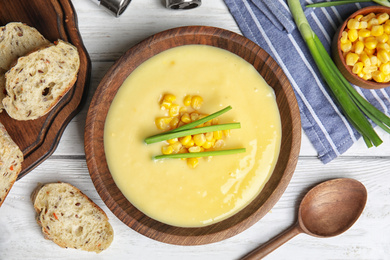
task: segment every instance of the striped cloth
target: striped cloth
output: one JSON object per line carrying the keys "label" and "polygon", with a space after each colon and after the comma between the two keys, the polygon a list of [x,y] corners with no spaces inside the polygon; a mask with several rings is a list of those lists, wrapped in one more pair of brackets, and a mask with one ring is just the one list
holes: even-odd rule
{"label": "striped cloth", "polygon": [[[349,149],[356,140],[361,136],[349,123],[333,100],[299,32],[294,23],[285,0],[224,0],[237,23],[244,36],[255,42],[273,57],[287,76],[295,92],[300,110],[303,129],[317,151],[319,159],[324,163],[328,163]],[[305,13],[312,28],[318,36],[328,51],[334,34],[339,25],[351,14],[357,10],[370,4],[350,4],[342,6],[323,8],[304,8]],[[389,115],[390,103],[390,87],[379,90],[368,90],[355,87],[360,94],[375,106]],[[313,1],[301,1],[303,6]]]}

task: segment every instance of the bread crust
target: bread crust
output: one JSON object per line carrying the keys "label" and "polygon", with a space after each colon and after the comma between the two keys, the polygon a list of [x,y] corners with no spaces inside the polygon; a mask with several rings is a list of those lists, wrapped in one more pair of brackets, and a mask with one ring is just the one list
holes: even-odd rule
{"label": "bread crust", "polygon": [[0,122],[0,208],[9,193],[19,174],[22,168],[23,154],[20,149],[10,136],[4,126]]}
{"label": "bread crust", "polygon": [[12,22],[0,27],[0,113],[3,109],[3,104],[1,102],[6,95],[5,92],[5,79],[4,75],[15,63],[18,58],[27,54],[37,49],[50,44],[50,42],[41,35],[38,30],[25,24],[18,22]]}
{"label": "bread crust", "polygon": [[25,56],[19,58],[16,63],[5,75],[6,80],[5,87],[7,95],[2,102],[9,116],[17,120],[31,120],[39,118],[43,116],[49,112],[71,88],[75,84],[80,64],[80,58],[76,47],[69,43],[60,40],[55,44],[50,45],[32,52]]}
{"label": "bread crust", "polygon": [[37,223],[41,226],[44,237],[52,241],[61,247],[66,248],[72,248],[99,253],[109,247],[113,239],[113,230],[104,211],[89,198],[77,188],[68,183],[59,182],[57,183],[39,184],[37,188],[32,192],[31,197],[37,216]]}

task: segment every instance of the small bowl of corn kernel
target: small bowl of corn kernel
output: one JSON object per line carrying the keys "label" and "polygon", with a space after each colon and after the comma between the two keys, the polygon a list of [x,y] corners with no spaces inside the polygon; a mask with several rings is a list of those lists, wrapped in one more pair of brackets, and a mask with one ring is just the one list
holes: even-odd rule
{"label": "small bowl of corn kernel", "polygon": [[370,6],[359,10],[354,13],[344,22],[336,33],[332,43],[332,55],[335,62],[341,73],[345,76],[348,81],[357,86],[368,89],[380,89],[390,86],[390,8],[379,6]]}

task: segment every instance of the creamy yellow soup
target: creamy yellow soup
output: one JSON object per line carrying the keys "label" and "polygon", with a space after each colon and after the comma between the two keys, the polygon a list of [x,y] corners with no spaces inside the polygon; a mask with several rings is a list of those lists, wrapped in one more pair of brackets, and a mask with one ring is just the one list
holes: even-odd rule
{"label": "creamy yellow soup", "polygon": [[[127,199],[137,208],[149,217],[164,223],[181,227],[199,227],[209,225],[228,218],[248,205],[260,192],[272,174],[278,157],[281,140],[281,122],[273,90],[252,66],[241,58],[225,50],[205,45],[189,45],[170,49],[154,56],[139,66],[125,81],[114,98],[106,119],[104,134],[104,147],[109,169],[116,184]],[[219,123],[241,122],[241,128],[232,130],[223,149],[246,148],[246,153],[201,158],[198,166],[194,169],[189,168],[183,159],[152,160],[153,156],[161,154],[162,143],[146,145],[143,140],[147,137],[159,133],[154,122],[155,118],[167,114],[159,108],[159,100],[165,92],[173,94],[178,98],[175,102],[182,106],[185,95],[199,95],[205,100],[199,112],[210,114],[230,105],[233,109],[219,117]]]}

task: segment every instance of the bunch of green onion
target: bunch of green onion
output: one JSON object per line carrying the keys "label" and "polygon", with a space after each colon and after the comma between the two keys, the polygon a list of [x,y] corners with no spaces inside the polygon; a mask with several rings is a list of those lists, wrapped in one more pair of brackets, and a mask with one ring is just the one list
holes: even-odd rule
{"label": "bunch of green onion", "polygon": [[367,118],[368,117],[376,124],[382,128],[387,132],[390,133],[390,118],[376,108],[361,96],[358,93],[345,78],[338,69],[317,36],[311,28],[306,18],[299,0],[288,0],[289,7],[296,24],[314,59],[322,76],[326,82],[347,119],[362,136],[368,148],[369,147],[381,145],[382,141],[373,128]]}

